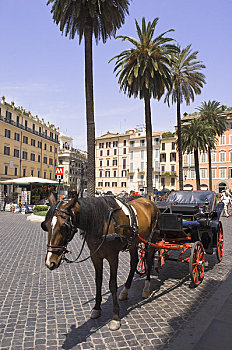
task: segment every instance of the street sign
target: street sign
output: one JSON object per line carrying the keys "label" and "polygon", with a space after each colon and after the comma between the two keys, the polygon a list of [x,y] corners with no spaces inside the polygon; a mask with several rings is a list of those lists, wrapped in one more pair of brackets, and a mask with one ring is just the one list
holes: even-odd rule
{"label": "street sign", "polygon": [[59,180],[63,179],[63,169],[65,168],[61,167],[55,167],[55,178]]}

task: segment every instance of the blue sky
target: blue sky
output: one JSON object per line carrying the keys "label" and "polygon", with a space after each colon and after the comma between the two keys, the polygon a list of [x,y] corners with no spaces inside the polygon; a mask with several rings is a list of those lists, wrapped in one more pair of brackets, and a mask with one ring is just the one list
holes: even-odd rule
{"label": "blue sky", "polygon": [[[29,0],[0,0],[1,7],[0,36],[0,96],[5,95],[8,102],[12,101],[44,119],[60,127],[61,131],[74,138],[74,146],[86,149],[85,98],[84,81],[84,45],[78,43],[78,38],[72,40],[62,35],[57,26],[53,23],[50,11],[51,7],[46,6],[47,1]],[[141,23],[142,16],[152,21],[155,17],[159,17],[156,35],[172,28],[176,31],[170,35],[183,47],[191,43],[194,51],[199,51],[198,59],[203,61],[206,66],[204,72],[207,82],[200,96],[196,96],[195,101],[189,107],[182,103],[181,112],[192,113],[203,101],[216,100],[228,106],[232,105],[231,95],[232,69],[232,28],[231,24],[232,6],[232,0],[186,0],[134,0],[130,6],[130,13],[123,26],[116,35],[128,35],[136,37],[134,19]],[[130,99],[119,90],[119,86],[113,73],[114,63],[108,64],[109,59],[130,47],[127,44],[113,38],[104,44],[94,45],[94,96],[96,131],[96,137],[109,131],[121,132],[144,124],[144,101],[137,99]],[[153,131],[169,130],[173,131],[176,120],[176,105],[169,107],[162,101],[151,101]]]}

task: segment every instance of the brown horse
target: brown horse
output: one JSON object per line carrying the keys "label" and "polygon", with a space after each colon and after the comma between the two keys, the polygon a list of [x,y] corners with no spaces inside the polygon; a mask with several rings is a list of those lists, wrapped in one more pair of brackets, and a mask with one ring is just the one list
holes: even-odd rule
{"label": "brown horse", "polygon": [[[85,233],[87,243],[95,270],[96,292],[95,305],[91,313],[91,318],[98,318],[101,314],[101,308],[102,294],[101,294],[103,267],[103,258],[108,260],[110,268],[110,275],[109,288],[112,294],[113,302],[113,318],[110,323],[109,327],[112,331],[120,328],[121,324],[119,316],[119,306],[117,298],[117,273],[119,252],[128,248],[131,257],[130,264],[130,271],[124,287],[120,294],[119,299],[124,300],[128,298],[128,293],[138,262],[137,245],[139,241],[138,234],[145,239],[152,239],[153,242],[158,239],[158,233],[160,213],[154,203],[147,199],[143,198],[139,198],[131,201],[129,208],[118,200],[112,197],[74,198],[70,200],[66,203],[62,201],[56,202],[53,194],[50,194],[49,201],[51,206],[46,216],[45,220],[41,225],[42,229],[48,232],[48,238],[47,253],[45,259],[46,266],[51,270],[58,268],[61,262],[65,257],[67,244],[71,240],[78,229]],[[150,273],[154,252],[150,248],[148,251],[148,269],[147,278],[143,292],[143,297],[149,297]]]}

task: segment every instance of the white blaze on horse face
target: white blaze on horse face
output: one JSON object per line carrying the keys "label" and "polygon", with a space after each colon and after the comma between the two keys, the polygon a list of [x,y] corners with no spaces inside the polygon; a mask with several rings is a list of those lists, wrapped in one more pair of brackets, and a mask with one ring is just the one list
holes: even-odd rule
{"label": "white blaze on horse face", "polygon": [[[55,226],[57,222],[57,217],[55,216],[54,215],[51,222],[52,234],[51,232],[51,237],[52,237]],[[52,252],[48,252],[47,254],[46,265],[48,265],[49,267],[50,263],[50,259],[52,255]],[[48,243],[51,244],[51,241]]]}

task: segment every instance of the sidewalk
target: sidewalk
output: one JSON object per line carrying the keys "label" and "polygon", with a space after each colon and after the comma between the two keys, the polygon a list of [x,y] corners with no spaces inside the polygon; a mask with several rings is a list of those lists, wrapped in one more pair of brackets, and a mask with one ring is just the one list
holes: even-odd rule
{"label": "sidewalk", "polygon": [[196,315],[180,333],[170,347],[171,350],[232,350],[232,273],[230,273],[227,278],[216,291],[214,295],[210,298]]}

